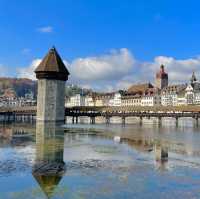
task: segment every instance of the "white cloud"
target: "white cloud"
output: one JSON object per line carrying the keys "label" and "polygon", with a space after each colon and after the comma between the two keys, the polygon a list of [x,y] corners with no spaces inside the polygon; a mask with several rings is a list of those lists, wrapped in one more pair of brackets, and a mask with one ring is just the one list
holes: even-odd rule
{"label": "white cloud", "polygon": [[[136,83],[148,82],[155,83],[155,74],[159,69],[161,64],[164,64],[167,71],[169,75],[169,80],[170,84],[175,83],[184,83],[188,82],[191,76],[193,71],[195,71],[198,77],[200,74],[200,57],[184,59],[177,59],[173,57],[161,56],[155,57],[153,61],[148,62],[136,60],[131,52],[127,48],[123,48],[118,50],[113,50],[107,54],[102,55],[98,56],[92,57],[79,58],[75,59],[70,63],[65,60],[63,61],[69,70],[70,74],[68,82],[71,83],[80,85],[86,88],[92,88],[98,90],[108,91],[128,88],[131,84]],[[28,68],[22,68],[18,69],[18,77],[25,77],[35,79],[34,68],[40,63],[41,59],[35,59]],[[1,72],[1,66],[0,69]]]}
{"label": "white cloud", "polygon": [[52,33],[53,31],[53,27],[51,26],[44,26],[46,27],[41,27],[37,29],[38,32],[45,33]]}
{"label": "white cloud", "polygon": [[1,77],[5,76],[3,77],[7,76],[8,72],[7,67],[6,67],[1,64],[0,65],[0,71]]}
{"label": "white cloud", "polygon": [[128,74],[132,68],[135,62],[134,58],[128,49],[124,48],[123,48],[119,50],[113,50],[108,54],[103,55],[94,57],[79,58],[74,60],[70,66],[70,70],[73,77],[79,80],[88,81],[95,81],[110,80],[114,80],[119,79],[123,76]]}
{"label": "white cloud", "polygon": [[17,70],[18,76],[18,78],[28,78],[33,80],[37,80],[36,79],[34,71],[39,64],[40,64],[41,60],[42,59],[36,59],[32,61],[29,67],[22,68],[18,68]]}
{"label": "white cloud", "polygon": [[131,81],[123,80],[119,80],[116,85],[115,89],[119,90],[122,89],[123,90],[128,88],[133,84],[133,80]]}
{"label": "white cloud", "polygon": [[161,64],[164,64],[166,67],[166,71],[167,71],[169,75],[169,79],[170,83],[183,83],[188,82],[191,76],[193,71],[194,71],[198,74],[196,75],[200,74],[200,57],[185,59],[176,59],[172,57],[160,56],[157,57],[156,56],[153,62],[147,62],[141,63],[141,72],[140,70],[141,75],[140,75],[143,80],[146,79],[150,79],[148,80],[154,81],[156,71],[158,70]]}

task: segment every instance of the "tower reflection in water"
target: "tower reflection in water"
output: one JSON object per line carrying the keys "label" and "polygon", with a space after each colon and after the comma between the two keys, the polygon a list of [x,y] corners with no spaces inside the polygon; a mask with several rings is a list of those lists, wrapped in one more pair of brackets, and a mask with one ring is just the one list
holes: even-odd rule
{"label": "tower reflection in water", "polygon": [[57,123],[51,123],[37,122],[36,127],[36,158],[35,163],[33,167],[32,173],[34,177],[39,184],[41,188],[48,198],[52,197],[56,188],[61,180],[65,172],[65,164],[63,160],[64,140],[64,130],[60,128],[55,124]]}

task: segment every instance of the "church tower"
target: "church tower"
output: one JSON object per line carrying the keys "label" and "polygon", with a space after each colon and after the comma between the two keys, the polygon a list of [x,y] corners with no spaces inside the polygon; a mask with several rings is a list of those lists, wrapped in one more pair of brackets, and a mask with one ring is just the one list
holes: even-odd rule
{"label": "church tower", "polygon": [[197,83],[197,79],[194,71],[190,80],[192,86],[194,87],[195,83]]}
{"label": "church tower", "polygon": [[51,48],[47,54],[36,69],[35,71],[36,75],[36,77],[38,80],[38,87],[37,108],[37,120],[39,121],[62,122],[64,121],[65,115],[65,83],[68,79],[69,73],[61,58],[54,47],[52,48]]}
{"label": "church tower", "polygon": [[164,65],[161,65],[160,67],[160,71],[156,73],[156,80],[155,84],[156,82],[156,87],[160,89],[164,89],[163,88],[168,86],[168,74],[165,72]]}

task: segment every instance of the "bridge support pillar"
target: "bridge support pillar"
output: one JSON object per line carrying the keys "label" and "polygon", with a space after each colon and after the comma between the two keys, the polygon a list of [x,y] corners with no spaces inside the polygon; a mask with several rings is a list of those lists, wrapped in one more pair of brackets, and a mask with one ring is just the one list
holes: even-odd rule
{"label": "bridge support pillar", "polygon": [[10,114],[8,114],[7,117],[7,121],[9,124],[10,120]]}
{"label": "bridge support pillar", "polygon": [[72,124],[74,124],[74,115],[72,118]]}
{"label": "bridge support pillar", "polygon": [[143,121],[143,117],[141,115],[140,117],[140,125],[142,125]]}
{"label": "bridge support pillar", "polygon": [[23,124],[25,121],[25,117],[26,116],[22,115],[22,120]]}
{"label": "bridge support pillar", "polygon": [[4,117],[5,117],[5,122],[6,124],[7,120],[8,117],[6,113]]}
{"label": "bridge support pillar", "polygon": [[162,124],[162,117],[159,117],[158,120],[158,125],[161,126]]}
{"label": "bridge support pillar", "polygon": [[199,120],[198,116],[196,117],[195,118],[196,121],[195,124],[197,128],[199,126],[199,122],[198,118]]}
{"label": "bridge support pillar", "polygon": [[8,113],[6,118],[6,122],[8,122],[8,124],[11,120],[11,115]]}
{"label": "bridge support pillar", "polygon": [[95,124],[95,117],[90,117],[90,124]]}
{"label": "bridge support pillar", "polygon": [[124,117],[122,117],[122,125],[125,126],[126,122],[126,118]]}
{"label": "bridge support pillar", "polygon": [[176,117],[176,127],[178,127],[178,119],[180,118]]}
{"label": "bridge support pillar", "polygon": [[18,115],[18,121],[21,122],[21,115]]}
{"label": "bridge support pillar", "polygon": [[110,124],[110,117],[106,117],[105,120],[106,118],[106,123],[107,125]]}
{"label": "bridge support pillar", "polygon": [[76,118],[76,124],[78,124],[78,115]]}
{"label": "bridge support pillar", "polygon": [[34,120],[34,116],[32,114],[31,116],[31,122],[35,121]]}

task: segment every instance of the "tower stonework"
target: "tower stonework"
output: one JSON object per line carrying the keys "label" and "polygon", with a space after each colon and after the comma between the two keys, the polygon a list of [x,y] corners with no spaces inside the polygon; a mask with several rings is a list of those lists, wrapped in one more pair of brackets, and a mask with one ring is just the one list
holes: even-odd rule
{"label": "tower stonework", "polygon": [[38,80],[38,85],[37,108],[37,120],[40,121],[44,121],[63,122],[65,117],[65,83],[68,79],[69,73],[61,58],[60,57],[55,48],[52,48],[44,58],[36,69],[35,71],[36,75],[36,77]]}
{"label": "tower stonework", "polygon": [[156,80],[155,84],[156,82],[156,87],[160,89],[164,89],[163,88],[168,86],[168,74],[165,72],[164,65],[161,65],[160,67],[160,71],[156,73]]}

